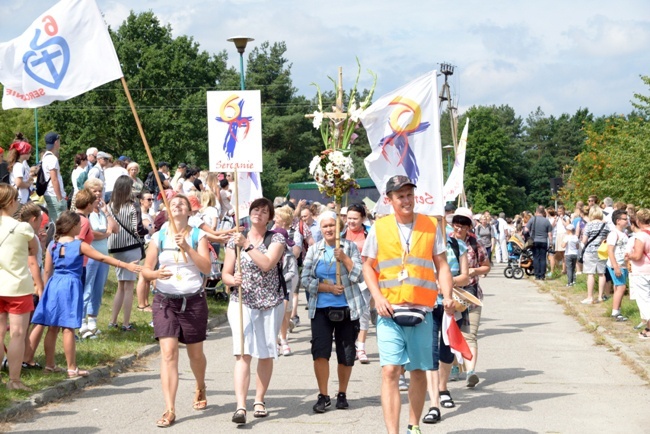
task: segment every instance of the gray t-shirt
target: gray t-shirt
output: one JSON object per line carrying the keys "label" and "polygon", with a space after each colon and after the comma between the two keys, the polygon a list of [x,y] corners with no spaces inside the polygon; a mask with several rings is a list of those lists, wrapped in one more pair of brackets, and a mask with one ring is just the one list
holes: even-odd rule
{"label": "gray t-shirt", "polygon": [[546,218],[538,216],[534,216],[528,223],[526,227],[530,236],[533,237],[533,242],[546,243],[549,241],[548,234],[552,232],[553,228],[550,222]]}

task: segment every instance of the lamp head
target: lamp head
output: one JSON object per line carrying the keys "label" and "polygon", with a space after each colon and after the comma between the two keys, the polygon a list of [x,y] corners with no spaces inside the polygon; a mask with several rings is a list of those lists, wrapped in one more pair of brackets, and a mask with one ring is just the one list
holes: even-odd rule
{"label": "lamp head", "polygon": [[244,52],[248,42],[253,41],[254,41],[254,39],[249,37],[243,36],[236,36],[227,39],[228,42],[233,42],[235,45],[238,52],[243,55]]}

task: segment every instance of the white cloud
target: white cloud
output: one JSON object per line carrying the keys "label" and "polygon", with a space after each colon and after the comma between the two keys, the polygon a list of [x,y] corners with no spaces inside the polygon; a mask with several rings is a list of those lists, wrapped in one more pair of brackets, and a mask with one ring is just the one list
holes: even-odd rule
{"label": "white cloud", "polygon": [[[638,74],[647,74],[650,61],[650,3],[646,0],[619,0],[615,2],[594,2],[590,0],[547,0],[540,2],[468,0],[454,3],[437,0],[410,2],[376,0],[372,2],[281,0],[130,0],[97,0],[109,24],[116,29],[133,9],[137,12],[152,10],[164,24],[171,24],[174,35],[186,34],[193,37],[203,50],[215,53],[226,49],[231,66],[238,68],[238,54],[226,38],[242,33],[256,38],[251,47],[264,41],[285,41],[288,49],[284,56],[292,63],[292,78],[300,93],[310,97],[315,93],[309,83],[316,82],[329,90],[328,75],[336,76],[338,66],[343,66],[345,86],[350,86],[356,72],[356,55],[360,58],[363,70],[359,87],[369,87],[372,81],[365,70],[369,68],[379,75],[377,95],[386,93],[447,61],[458,66],[452,80],[452,91],[460,97],[461,107],[474,105],[509,104],[523,117],[540,106],[546,114],[574,113],[579,107],[586,107],[597,115],[631,111],[630,100],[635,92],[650,93],[638,78]],[[0,16],[11,17],[12,26],[0,25],[0,41],[7,41],[22,33],[29,23],[53,4],[56,0],[0,0]]]}

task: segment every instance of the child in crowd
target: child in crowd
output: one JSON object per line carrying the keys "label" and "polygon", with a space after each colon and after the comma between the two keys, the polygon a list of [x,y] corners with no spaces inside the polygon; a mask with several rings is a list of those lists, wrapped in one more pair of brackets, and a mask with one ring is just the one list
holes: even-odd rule
{"label": "child in crowd", "polygon": [[628,216],[626,211],[617,209],[612,214],[612,222],[615,228],[609,234],[606,240],[608,248],[607,270],[611,277],[614,287],[614,291],[611,318],[619,322],[626,321],[629,319],[621,314],[620,309],[622,301],[626,288],[628,273],[627,265],[625,257],[627,250],[628,236],[623,232],[629,224]]}
{"label": "child in crowd", "polygon": [[567,286],[571,286],[575,285],[576,279],[576,266],[580,248],[580,243],[578,237],[575,233],[575,228],[573,224],[566,225],[566,235],[562,244],[562,246],[565,250],[565,260],[567,275]]}
{"label": "child in crowd", "polygon": [[76,238],[81,230],[81,217],[72,211],[64,211],[56,221],[56,233],[54,241],[47,248],[45,264],[45,273],[47,284],[31,322],[49,327],[45,340],[46,372],[59,372],[64,371],[55,365],[55,354],[56,340],[59,328],[63,328],[63,343],[67,364],[67,374],[70,379],[89,375],[88,371],[79,369],[76,363],[76,348],[74,331],[81,326],[83,303],[83,286],[81,281],[84,256],[137,273],[141,271],[141,267],[134,263],[124,263],[96,251],[89,245]]}
{"label": "child in crowd", "polygon": [[[36,307],[42,294],[43,284],[42,276],[43,264],[43,254],[42,245],[40,240],[46,236],[45,231],[41,229],[43,220],[43,215],[41,207],[32,202],[28,202],[19,210],[19,220],[27,223],[31,226],[39,240],[38,245],[38,251],[36,256],[29,256],[28,259],[34,282],[35,289],[34,298],[34,306]],[[30,333],[26,333],[25,338],[25,349],[23,358],[22,369],[41,369],[40,365],[34,361],[34,354],[41,339],[44,327],[35,325]],[[30,262],[35,260],[35,265]]]}

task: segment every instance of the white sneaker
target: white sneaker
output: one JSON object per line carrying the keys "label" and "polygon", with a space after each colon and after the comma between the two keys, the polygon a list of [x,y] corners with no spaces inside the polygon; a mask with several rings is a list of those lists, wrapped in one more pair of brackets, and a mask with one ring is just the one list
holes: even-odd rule
{"label": "white sneaker", "polygon": [[282,347],[282,355],[285,356],[291,356],[292,354],[292,352],[288,344],[283,344]]}
{"label": "white sneaker", "polygon": [[88,325],[86,321],[82,321],[81,327],[80,327],[79,331],[79,335],[82,336],[89,330]]}
{"label": "white sneaker", "polygon": [[81,337],[84,339],[96,339],[98,338],[94,332],[89,330],[87,330]]}

